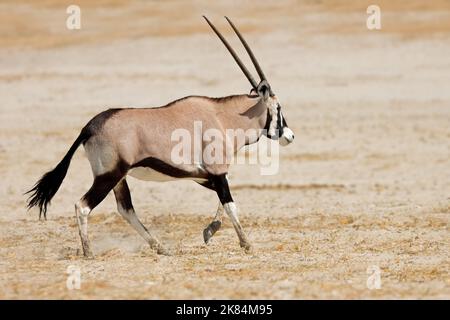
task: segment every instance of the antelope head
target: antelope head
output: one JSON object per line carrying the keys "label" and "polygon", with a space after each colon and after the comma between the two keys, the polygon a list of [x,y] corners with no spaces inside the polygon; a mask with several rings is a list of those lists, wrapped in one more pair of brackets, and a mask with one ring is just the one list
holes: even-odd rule
{"label": "antelope head", "polygon": [[222,35],[208,19],[205,15],[204,18],[212,29],[217,35],[228,50],[250,83],[252,87],[250,94],[255,94],[259,96],[262,103],[264,103],[267,108],[267,119],[264,133],[268,138],[279,141],[280,145],[284,146],[290,144],[294,139],[294,133],[288,126],[285,118],[281,110],[281,105],[277,97],[274,93],[263,71],[249,46],[239,31],[228,17],[225,18],[231,26],[234,31],[239,38],[246,50],[260,78],[260,82],[258,84],[238,56],[234,50]]}

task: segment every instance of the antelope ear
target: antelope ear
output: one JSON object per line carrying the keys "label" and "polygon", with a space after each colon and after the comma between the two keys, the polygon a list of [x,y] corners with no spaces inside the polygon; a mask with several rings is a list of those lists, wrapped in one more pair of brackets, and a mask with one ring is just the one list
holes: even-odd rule
{"label": "antelope ear", "polygon": [[265,102],[267,100],[269,96],[271,91],[270,86],[266,80],[262,80],[258,85],[256,90],[257,90],[258,95],[264,99]]}

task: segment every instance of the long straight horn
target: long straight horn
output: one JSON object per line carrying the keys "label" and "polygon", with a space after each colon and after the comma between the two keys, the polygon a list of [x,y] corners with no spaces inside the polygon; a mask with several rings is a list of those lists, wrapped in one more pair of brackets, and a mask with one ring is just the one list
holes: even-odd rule
{"label": "long straight horn", "polygon": [[251,84],[254,89],[257,89],[257,83],[248,70],[239,58],[236,53],[233,49],[221,34],[215,27],[208,19],[206,16],[202,16],[220,39],[228,50],[236,62]]}
{"label": "long straight horn", "polygon": [[264,80],[268,81],[267,80],[257,60],[252,51],[245,40],[241,34],[229,18],[225,16],[225,18],[229,23],[241,41],[245,48],[252,61],[259,76],[261,81]]}

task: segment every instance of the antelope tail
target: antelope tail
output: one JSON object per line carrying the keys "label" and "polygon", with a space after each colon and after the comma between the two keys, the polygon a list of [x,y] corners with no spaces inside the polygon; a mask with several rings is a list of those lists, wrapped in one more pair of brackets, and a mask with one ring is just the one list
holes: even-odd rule
{"label": "antelope tail", "polygon": [[80,134],[63,158],[54,169],[44,174],[33,187],[33,188],[24,194],[31,194],[27,200],[27,206],[28,210],[35,206],[39,207],[39,219],[41,219],[41,215],[43,214],[46,220],[47,207],[50,203],[51,200],[58,190],[65,177],[72,158],[79,145],[89,139],[90,135],[85,132],[83,129]]}

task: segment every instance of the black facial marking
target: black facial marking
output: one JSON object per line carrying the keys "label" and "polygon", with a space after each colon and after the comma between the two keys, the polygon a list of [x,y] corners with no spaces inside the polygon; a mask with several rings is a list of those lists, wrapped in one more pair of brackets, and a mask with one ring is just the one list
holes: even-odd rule
{"label": "black facial marking", "polygon": [[268,109],[267,108],[267,112],[266,123],[264,127],[264,130],[267,134],[268,138],[272,138],[268,135],[269,127],[270,129],[270,124],[272,120],[272,117]]}
{"label": "black facial marking", "polygon": [[266,123],[264,129],[268,138],[272,139],[276,139],[280,137],[283,133],[283,129],[287,126],[286,122],[281,112],[281,107],[278,103],[277,110],[277,126],[276,131],[277,129],[276,135],[274,136],[269,135],[268,133],[272,119],[272,117],[268,108],[267,113]]}
{"label": "black facial marking", "polygon": [[281,107],[278,103],[277,112],[277,124],[278,136],[281,136],[283,133],[283,122],[284,118],[282,116],[281,111]]}

